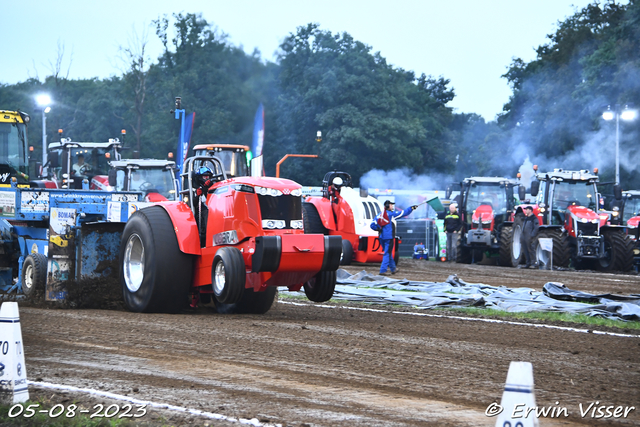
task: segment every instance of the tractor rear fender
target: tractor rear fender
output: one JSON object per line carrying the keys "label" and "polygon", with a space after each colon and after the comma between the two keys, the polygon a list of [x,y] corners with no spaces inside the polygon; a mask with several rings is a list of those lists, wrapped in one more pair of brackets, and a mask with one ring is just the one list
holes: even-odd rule
{"label": "tractor rear fender", "polygon": [[187,254],[197,255],[201,255],[200,240],[197,226],[194,215],[188,205],[182,202],[168,202],[157,204],[165,209],[169,215],[173,224],[177,239],[180,251]]}
{"label": "tractor rear fender", "polygon": [[311,203],[315,206],[317,210],[323,225],[326,229],[331,230],[336,230],[337,228],[334,217],[331,204],[329,200],[322,197],[309,197],[305,202]]}

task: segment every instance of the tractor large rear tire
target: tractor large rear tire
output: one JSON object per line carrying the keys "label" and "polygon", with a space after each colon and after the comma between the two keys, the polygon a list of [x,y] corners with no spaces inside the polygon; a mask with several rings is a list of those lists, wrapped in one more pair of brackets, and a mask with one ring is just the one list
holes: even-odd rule
{"label": "tractor large rear tire", "polygon": [[27,298],[33,298],[36,294],[40,292],[44,293],[45,291],[47,276],[47,268],[48,260],[46,256],[40,253],[32,253],[24,259],[21,276],[21,282],[22,291]]}
{"label": "tractor large rear tire", "polygon": [[349,265],[352,263],[353,259],[353,247],[350,241],[345,239],[342,239],[342,251],[340,261],[340,265]]}
{"label": "tractor large rear tire", "polygon": [[524,253],[521,246],[522,225],[524,221],[524,215],[520,213],[521,214],[517,214],[514,220],[511,239],[511,265],[516,268],[524,259]]}
{"label": "tractor large rear tire", "polygon": [[601,271],[628,271],[633,269],[634,257],[633,251],[634,247],[634,241],[621,230],[608,230],[603,233],[605,241],[605,251],[608,255],[604,258],[600,259],[596,263],[596,268]]}
{"label": "tractor large rear tire", "polygon": [[302,203],[303,215],[303,220],[304,232],[307,234],[328,234],[328,230],[324,226],[321,219],[316,207],[312,203],[304,202]]}
{"label": "tractor large rear tire", "polygon": [[136,212],[131,216],[124,229],[121,240],[120,255],[121,264],[120,275],[126,308],[135,312],[157,312],[178,313],[186,306],[188,292],[191,285],[193,272],[193,257],[180,251],[173,224],[168,214],[162,207],[152,206]]}
{"label": "tractor large rear tire", "polygon": [[304,290],[308,299],[314,302],[324,302],[330,300],[334,293],[336,281],[336,271],[321,271],[304,284]]}
{"label": "tractor large rear tire", "polygon": [[472,250],[469,248],[463,245],[464,234],[460,234],[456,242],[456,263],[471,264],[472,260]]}
{"label": "tractor large rear tire", "polygon": [[499,265],[507,267],[516,267],[516,265],[513,265],[512,248],[513,227],[509,225],[503,225],[500,235],[499,261]]}
{"label": "tractor large rear tire", "polygon": [[233,304],[238,302],[242,298],[246,282],[246,272],[244,260],[242,254],[237,248],[231,247],[222,247],[217,251],[212,264],[211,277],[214,294],[217,302],[224,304]]}

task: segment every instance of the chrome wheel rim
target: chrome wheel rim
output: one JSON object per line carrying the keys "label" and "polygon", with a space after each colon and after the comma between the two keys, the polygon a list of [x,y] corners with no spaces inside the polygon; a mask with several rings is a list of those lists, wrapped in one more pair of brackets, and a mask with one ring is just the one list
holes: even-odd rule
{"label": "chrome wheel rim", "polygon": [[135,293],[140,289],[144,278],[144,247],[140,236],[136,234],[132,234],[129,238],[126,245],[123,263],[125,284],[130,292]]}
{"label": "chrome wheel rim", "polygon": [[219,296],[224,289],[226,280],[226,274],[224,264],[221,259],[217,264],[215,268],[215,272],[214,289],[215,295]]}
{"label": "chrome wheel rim", "polygon": [[27,289],[31,289],[33,286],[33,267],[32,265],[28,265],[25,270],[24,278],[24,282],[23,286]]}
{"label": "chrome wheel rim", "polygon": [[520,258],[521,254],[521,245],[520,240],[522,231],[521,226],[517,225],[514,229],[512,240],[512,251],[513,257],[516,261]]}

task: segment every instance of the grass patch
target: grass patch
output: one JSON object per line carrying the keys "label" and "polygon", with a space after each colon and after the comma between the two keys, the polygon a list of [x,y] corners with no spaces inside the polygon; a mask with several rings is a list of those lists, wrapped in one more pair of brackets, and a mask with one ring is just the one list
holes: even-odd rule
{"label": "grass patch", "polygon": [[[632,330],[640,330],[640,322],[634,321],[611,320],[600,317],[592,317],[581,314],[577,314],[557,312],[538,312],[516,313],[489,308],[483,308],[471,307],[463,308],[437,307],[432,310],[482,317],[492,317],[503,318],[507,320],[536,320],[551,323],[566,323],[576,325],[583,325],[595,327],[605,327]],[[384,307],[403,307],[410,310],[412,307],[400,304],[385,304],[361,302],[354,302],[346,300],[332,298],[329,302],[336,304],[347,304],[355,306],[360,305],[367,308],[374,306],[384,309]],[[292,295],[279,293],[279,298],[305,301],[309,300],[303,295]]]}
{"label": "grass patch", "polygon": [[450,308],[442,307],[435,310],[444,310],[457,312],[469,315],[492,316],[510,319],[521,320],[540,320],[550,322],[561,322],[579,324],[593,326],[609,327],[614,328],[640,330],[640,322],[636,321],[630,321],[612,320],[599,317],[593,317],[580,314],[557,312],[537,312],[515,313],[495,309],[470,307],[468,308]]}

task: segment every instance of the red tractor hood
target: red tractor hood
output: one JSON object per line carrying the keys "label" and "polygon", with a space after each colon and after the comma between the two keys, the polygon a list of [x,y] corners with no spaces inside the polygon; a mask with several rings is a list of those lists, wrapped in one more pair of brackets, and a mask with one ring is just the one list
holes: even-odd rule
{"label": "red tractor hood", "polygon": [[482,221],[485,223],[489,221],[493,221],[494,217],[493,211],[491,206],[487,205],[481,205],[473,212],[472,221],[477,223],[482,217]]}
{"label": "red tractor hood", "polygon": [[640,220],[640,216],[636,216],[631,218],[627,221],[627,226],[630,227],[636,228],[639,226]]}
{"label": "red tractor hood", "polygon": [[608,215],[600,215],[595,212],[594,211],[583,206],[573,205],[567,208],[567,210],[573,219],[582,222],[581,220],[586,220],[590,222],[594,220],[598,220],[601,226],[605,225],[608,219]]}
{"label": "red tractor hood", "polygon": [[[272,189],[281,191],[285,195],[290,195],[296,189],[296,193],[301,191],[302,186],[294,181],[282,178],[264,177],[236,177],[216,184],[216,187],[231,184],[244,184],[249,185],[255,188],[256,187],[266,188],[267,191]],[[257,195],[262,193],[256,189]]]}

